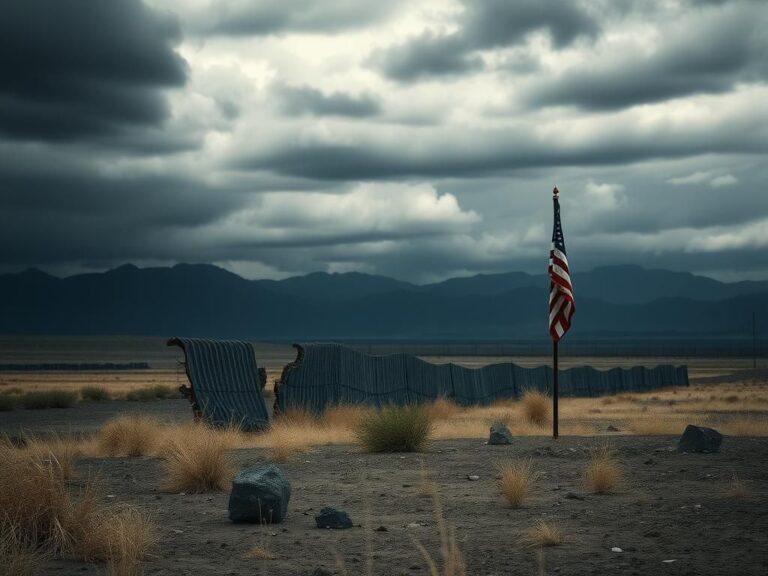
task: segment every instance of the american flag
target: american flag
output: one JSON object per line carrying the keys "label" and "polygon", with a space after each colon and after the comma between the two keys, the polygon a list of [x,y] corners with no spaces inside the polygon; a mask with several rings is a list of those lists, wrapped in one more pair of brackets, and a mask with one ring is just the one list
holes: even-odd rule
{"label": "american flag", "polygon": [[575,312],[575,304],[566,251],[560,217],[560,210],[557,187],[553,190],[554,213],[554,223],[548,270],[550,279],[549,306],[549,331],[553,342],[558,342],[570,327],[572,317]]}

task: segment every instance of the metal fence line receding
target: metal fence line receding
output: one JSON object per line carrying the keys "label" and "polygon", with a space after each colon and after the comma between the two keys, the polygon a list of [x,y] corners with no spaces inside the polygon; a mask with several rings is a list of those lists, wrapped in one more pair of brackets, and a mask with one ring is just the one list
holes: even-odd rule
{"label": "metal fence line receding", "polygon": [[[296,345],[299,350],[299,359],[287,368],[279,388],[278,403],[280,410],[305,409],[317,413],[330,406],[345,404],[361,404],[379,406],[391,404],[400,405],[429,402],[442,398],[450,399],[461,405],[486,405],[496,400],[518,398],[528,389],[550,392],[552,378],[552,367],[523,368],[512,363],[493,364],[480,368],[468,368],[452,364],[432,364],[417,357],[401,353],[378,356],[369,355],[338,344],[321,343]],[[602,371],[586,366],[559,371],[561,397],[592,397],[627,392],[640,392],[689,385],[687,366],[660,365],[654,368],[636,367],[626,369],[618,368]]]}

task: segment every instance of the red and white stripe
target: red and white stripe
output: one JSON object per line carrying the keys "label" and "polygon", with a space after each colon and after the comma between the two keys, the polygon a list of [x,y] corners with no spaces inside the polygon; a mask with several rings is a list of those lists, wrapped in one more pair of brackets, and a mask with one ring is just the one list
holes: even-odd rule
{"label": "red and white stripe", "polygon": [[550,287],[549,300],[549,332],[554,342],[558,342],[563,335],[567,332],[571,324],[571,318],[575,312],[575,305],[567,258],[565,254],[555,247],[554,242],[550,251],[549,266]]}

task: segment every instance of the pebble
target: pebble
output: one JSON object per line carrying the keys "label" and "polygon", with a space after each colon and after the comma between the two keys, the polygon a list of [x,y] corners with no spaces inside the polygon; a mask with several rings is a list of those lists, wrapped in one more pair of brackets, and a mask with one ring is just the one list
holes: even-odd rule
{"label": "pebble", "polygon": [[476,481],[480,479],[481,478],[477,475],[468,475],[467,479],[468,478],[471,481]]}
{"label": "pebble", "polygon": [[611,550],[612,552],[619,553],[623,552],[623,550],[619,547],[612,547]]}
{"label": "pebble", "polygon": [[422,525],[418,523],[414,522],[410,523],[406,526],[409,529],[418,529],[422,527]]}
{"label": "pebble", "polygon": [[676,559],[668,559],[661,562],[666,563],[672,563],[676,562]]}

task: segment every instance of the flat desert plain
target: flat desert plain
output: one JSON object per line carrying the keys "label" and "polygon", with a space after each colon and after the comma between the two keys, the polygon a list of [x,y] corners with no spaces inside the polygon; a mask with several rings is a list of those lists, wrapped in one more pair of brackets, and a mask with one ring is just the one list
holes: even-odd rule
{"label": "flat desert plain", "polygon": [[[550,420],[539,426],[528,421],[522,402],[502,402],[492,406],[462,409],[444,402],[430,407],[434,423],[433,440],[419,453],[367,454],[355,440],[354,421],[365,413],[340,409],[316,419],[301,413],[277,422],[267,434],[251,435],[221,432],[228,477],[222,489],[199,493],[169,488],[167,442],[193,443],[190,408],[184,400],[79,402],[69,408],[39,410],[17,409],[0,413],[0,434],[65,445],[74,465],[66,483],[74,494],[97,478],[103,507],[136,506],[150,519],[153,543],[142,561],[120,572],[102,562],[85,562],[59,557],[44,560],[40,574],[105,574],[191,575],[452,574],[767,574],[768,568],[768,385],[764,372],[744,373],[744,365],[729,360],[692,363],[692,387],[592,399],[562,399],[561,439],[549,438]],[[228,479],[238,468],[276,463],[291,483],[292,492],[286,520],[274,525],[235,525],[227,518]],[[64,386],[75,391],[83,382],[119,389],[117,378],[139,388],[152,379],[176,383],[177,370],[163,367],[146,373],[84,374],[52,374],[1,374],[4,388]],[[121,415],[151,419],[153,433],[138,456],[109,456],[100,439],[108,422]],[[718,454],[685,454],[675,448],[686,423],[714,426],[726,435]],[[531,462],[530,492],[519,507],[513,507],[501,496],[499,467],[508,462]],[[621,474],[607,494],[596,494],[585,483],[585,468],[599,450],[610,450]],[[317,529],[313,516],[328,505],[349,513],[355,527],[344,530]],[[509,446],[487,446],[488,428],[495,421],[505,421],[515,437]],[[560,543],[545,547],[530,532],[541,520],[560,531]],[[466,572],[445,558],[445,539],[457,545]],[[462,363],[486,363],[481,359],[464,359]]]}

